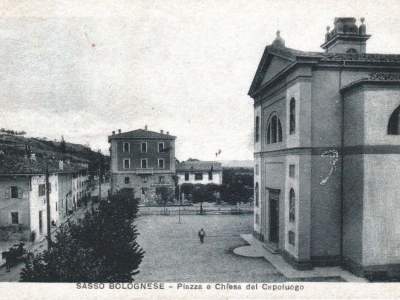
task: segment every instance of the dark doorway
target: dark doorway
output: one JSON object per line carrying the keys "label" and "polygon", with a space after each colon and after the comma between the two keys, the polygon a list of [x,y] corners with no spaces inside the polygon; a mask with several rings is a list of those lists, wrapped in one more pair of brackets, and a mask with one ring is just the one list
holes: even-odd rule
{"label": "dark doorway", "polygon": [[43,232],[43,222],[42,211],[39,211],[39,233],[42,234]]}
{"label": "dark doorway", "polygon": [[269,189],[269,242],[278,244],[279,240],[279,200],[280,190],[274,189]]}

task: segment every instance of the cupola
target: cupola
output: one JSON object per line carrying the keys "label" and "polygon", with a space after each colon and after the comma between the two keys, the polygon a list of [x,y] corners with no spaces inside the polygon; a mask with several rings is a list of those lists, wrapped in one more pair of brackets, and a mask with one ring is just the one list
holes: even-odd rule
{"label": "cupola", "polygon": [[365,19],[363,18],[360,19],[361,25],[359,26],[356,25],[356,19],[351,17],[349,18],[344,18],[335,18],[334,23],[334,27],[331,31],[329,26],[327,27],[327,31],[325,35],[325,42],[321,46],[326,52],[331,53],[350,53],[354,54],[359,53],[366,53],[366,42],[371,36],[366,34],[366,26],[364,23]]}

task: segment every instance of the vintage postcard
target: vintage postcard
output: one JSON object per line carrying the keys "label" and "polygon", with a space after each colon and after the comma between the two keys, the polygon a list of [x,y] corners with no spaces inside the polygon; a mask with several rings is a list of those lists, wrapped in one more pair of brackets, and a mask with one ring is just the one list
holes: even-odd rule
{"label": "vintage postcard", "polygon": [[208,299],[327,298],[400,298],[400,62],[400,1],[234,0],[194,0],[4,1],[0,5],[0,297],[6,299],[92,299]]}

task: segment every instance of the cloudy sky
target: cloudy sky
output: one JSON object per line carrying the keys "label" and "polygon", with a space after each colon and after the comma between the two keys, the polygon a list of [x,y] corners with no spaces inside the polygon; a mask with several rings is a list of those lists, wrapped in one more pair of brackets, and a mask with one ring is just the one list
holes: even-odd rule
{"label": "cloudy sky", "polygon": [[246,95],[265,46],[273,41],[276,30],[280,29],[288,47],[319,52],[327,25],[332,25],[335,16],[366,17],[367,33],[373,34],[367,46],[367,52],[400,53],[400,1],[320,1],[222,0],[218,1],[166,0],[61,1],[0,1],[0,127],[27,131],[28,135],[58,139],[63,135],[67,141],[88,144],[93,148],[108,152],[107,135],[120,128],[124,131],[142,128],[147,124],[150,130],[158,131],[162,129],[177,136],[176,156],[180,160],[195,157],[201,159],[215,159],[215,151],[222,149],[219,159],[252,159],[252,129],[253,119],[252,100]]}

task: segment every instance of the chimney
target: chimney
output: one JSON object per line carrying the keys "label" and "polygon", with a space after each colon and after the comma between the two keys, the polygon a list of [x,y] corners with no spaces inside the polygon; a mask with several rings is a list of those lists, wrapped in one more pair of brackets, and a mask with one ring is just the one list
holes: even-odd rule
{"label": "chimney", "polygon": [[64,168],[64,162],[61,160],[59,160],[59,170],[61,170],[61,172]]}
{"label": "chimney", "polygon": [[120,134],[121,133],[121,129],[118,129],[118,134]]}
{"label": "chimney", "polygon": [[115,131],[112,131],[112,135],[115,135]]}
{"label": "chimney", "polygon": [[144,130],[148,131],[146,130],[148,130],[148,126],[146,125],[145,124]]}
{"label": "chimney", "polygon": [[167,131],[166,134],[169,135],[169,131]]}
{"label": "chimney", "polygon": [[366,53],[366,42],[370,37],[370,35],[366,34],[366,26],[364,23],[365,19],[363,18],[360,19],[361,24],[358,27],[356,24],[356,19],[351,17],[342,17],[334,19],[334,26],[332,30],[328,25],[327,31],[325,35],[325,42],[320,46],[328,53],[342,53],[355,54]]}
{"label": "chimney", "polygon": [[163,130],[160,130],[160,133],[163,134]]}

